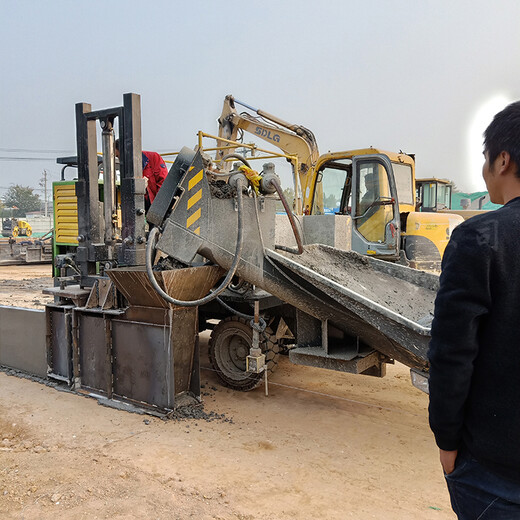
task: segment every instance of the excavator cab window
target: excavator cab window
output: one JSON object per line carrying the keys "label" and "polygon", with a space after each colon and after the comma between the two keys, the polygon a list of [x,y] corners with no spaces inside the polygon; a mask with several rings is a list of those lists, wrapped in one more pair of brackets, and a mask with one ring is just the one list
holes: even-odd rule
{"label": "excavator cab window", "polygon": [[437,187],[437,183],[433,182],[423,183],[420,188],[421,211],[426,212],[431,212],[436,211]]}
{"label": "excavator cab window", "polygon": [[400,204],[408,204],[412,205],[415,204],[413,188],[413,174],[411,165],[397,162],[393,162],[392,164],[398,197]]}
{"label": "excavator cab window", "polygon": [[448,184],[443,184],[439,183],[437,187],[437,209],[451,209],[451,198],[452,186]]}
{"label": "excavator cab window", "polygon": [[348,213],[350,206],[350,200],[352,169],[351,160],[347,159],[341,160],[329,161],[322,167],[318,173],[315,188],[311,213],[314,214],[344,214]]}

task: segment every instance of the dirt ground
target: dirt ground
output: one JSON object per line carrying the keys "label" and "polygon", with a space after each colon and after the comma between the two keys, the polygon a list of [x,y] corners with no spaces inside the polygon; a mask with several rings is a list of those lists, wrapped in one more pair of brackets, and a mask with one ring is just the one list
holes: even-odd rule
{"label": "dirt ground", "polygon": [[[383,519],[387,520],[454,519],[432,436],[427,425],[427,396],[411,386],[408,369],[402,365],[389,366],[385,379],[358,376],[292,365],[283,357],[270,381],[268,398],[262,388],[244,394],[221,387],[204,356],[202,375],[205,411],[221,415],[205,420],[164,420],[103,407],[95,400],[0,372],[0,519],[44,520],[62,516],[79,519],[213,519],[230,520],[327,519]],[[49,282],[50,265],[0,267],[0,304],[40,308],[49,299],[39,293]],[[202,351],[209,334],[202,333]]]}
{"label": "dirt ground", "polygon": [[52,268],[51,264],[27,264],[25,265],[16,265],[10,266],[0,265],[0,305],[16,306],[21,307],[43,309],[45,304],[53,301],[53,296],[42,295],[42,289],[53,286],[52,278]]}

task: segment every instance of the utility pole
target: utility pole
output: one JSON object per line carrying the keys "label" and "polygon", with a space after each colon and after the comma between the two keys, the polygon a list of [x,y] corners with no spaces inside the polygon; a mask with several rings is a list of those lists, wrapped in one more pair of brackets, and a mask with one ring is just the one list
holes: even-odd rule
{"label": "utility pole", "polygon": [[48,215],[48,207],[47,186],[47,178],[48,174],[45,168],[43,171],[43,181],[44,182],[40,181],[40,186],[44,185],[43,186],[44,190],[44,214],[46,218]]}
{"label": "utility pole", "polygon": [[49,216],[48,215],[48,206],[47,187],[47,172],[44,168],[44,191],[45,211],[45,217]]}

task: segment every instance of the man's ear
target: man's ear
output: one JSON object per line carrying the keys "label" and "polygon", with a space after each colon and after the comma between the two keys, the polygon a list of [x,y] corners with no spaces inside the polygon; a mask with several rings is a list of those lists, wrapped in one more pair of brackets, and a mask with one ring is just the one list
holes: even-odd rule
{"label": "man's ear", "polygon": [[504,174],[508,172],[513,166],[509,152],[503,150],[498,156],[495,163],[496,170],[498,174]]}

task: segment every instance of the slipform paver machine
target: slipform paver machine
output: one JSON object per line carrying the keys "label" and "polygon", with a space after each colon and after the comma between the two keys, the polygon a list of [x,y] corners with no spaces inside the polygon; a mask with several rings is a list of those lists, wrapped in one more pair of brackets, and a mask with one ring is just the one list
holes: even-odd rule
{"label": "slipform paver machine", "polygon": [[[145,217],[152,230],[146,234],[141,156],[140,97],[135,94],[125,94],[122,107],[95,111],[86,103],[76,105],[78,179],[75,185],[78,213],[77,249],[57,255],[58,276],[54,287],[45,290],[56,299],[42,311],[0,306],[0,364],[67,383],[73,390],[89,393],[122,406],[138,405],[163,412],[200,399],[198,332],[217,317],[228,316],[213,328],[209,357],[224,383],[236,389],[252,389],[260,383],[282,345],[290,342],[289,357],[295,363],[382,377],[386,363],[396,360],[411,367],[416,386],[426,383],[427,367],[426,353],[438,276],[349,252],[349,215],[276,215],[276,203],[283,194],[272,165],[266,164],[254,186],[250,186],[251,172],[237,164],[231,172],[220,170],[200,152],[183,147]],[[116,119],[121,143],[120,188],[117,196],[113,144]],[[102,129],[103,189],[99,189],[96,128],[98,120]],[[353,168],[378,168],[386,159],[373,155],[353,162]],[[17,329],[24,322],[23,334]]]}

